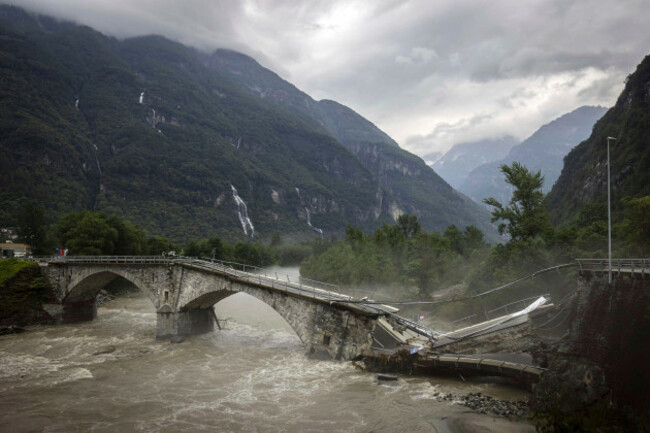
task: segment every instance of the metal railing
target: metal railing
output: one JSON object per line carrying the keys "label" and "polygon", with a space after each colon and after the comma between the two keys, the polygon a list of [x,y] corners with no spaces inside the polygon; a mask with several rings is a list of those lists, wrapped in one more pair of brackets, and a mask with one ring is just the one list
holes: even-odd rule
{"label": "metal railing", "polygon": [[[485,312],[486,320],[490,320],[494,318],[512,313],[520,310],[526,308],[530,304],[542,296],[549,300],[551,299],[550,294],[546,294],[540,295],[523,299],[509,303]],[[498,312],[501,313],[494,314]]]}
{"label": "metal railing", "polygon": [[[342,301],[363,301],[362,297],[358,299],[351,295],[344,294],[342,288],[336,285],[319,281],[307,279],[301,277],[293,282],[288,274],[283,277],[265,268],[235,262],[182,256],[49,256],[47,257],[33,257],[29,260],[51,263],[64,263],[116,265],[130,264],[134,265],[151,264],[178,264],[189,265],[206,270],[228,275],[247,282],[285,292],[329,302]],[[384,314],[389,313],[379,306],[372,306],[359,303],[346,303],[346,305],[368,312]],[[350,291],[362,293],[371,293],[366,291],[352,289]],[[302,283],[307,280],[309,284]],[[325,288],[314,287],[318,285]]]}
{"label": "metal railing", "polygon": [[39,262],[64,263],[85,263],[108,264],[163,264],[175,261],[182,257],[155,255],[157,256],[54,256],[32,257],[31,260]]}
{"label": "metal railing", "polygon": [[[646,274],[650,274],[650,259],[646,258],[640,258],[636,259],[612,259],[612,273],[629,273],[633,274],[637,273]],[[580,272],[605,272],[609,270],[609,263],[608,259],[576,259]]]}
{"label": "metal railing", "polygon": [[226,261],[207,258],[200,259],[214,263],[218,263],[226,267],[239,270],[250,273],[273,277],[275,275],[276,280],[286,280],[291,283],[299,283],[299,285],[309,286],[315,289],[319,289],[342,295],[345,297],[360,300],[366,297],[374,296],[375,292],[361,289],[344,287],[339,285],[311,279],[302,276],[294,277],[292,282],[291,276],[287,274],[282,274],[278,275],[278,272],[271,269],[235,262]]}

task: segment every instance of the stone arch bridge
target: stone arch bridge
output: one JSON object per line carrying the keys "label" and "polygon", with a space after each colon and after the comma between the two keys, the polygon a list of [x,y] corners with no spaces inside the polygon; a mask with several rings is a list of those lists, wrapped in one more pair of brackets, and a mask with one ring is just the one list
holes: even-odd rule
{"label": "stone arch bridge", "polygon": [[427,337],[430,332],[404,319],[392,316],[393,308],[386,306],[349,303],[350,297],[330,291],[304,285],[299,282],[292,282],[241,271],[222,263],[183,257],[178,258],[125,256],[70,256],[40,259],[41,270],[55,291],[59,303],[45,305],[46,310],[60,323],[68,323],[93,320],[96,316],[95,296],[113,279],[122,277],[137,287],[152,301],[157,313],[157,339],[213,332],[217,320],[212,306],[221,300],[236,293],[246,293],[266,303],[282,316],[294,330],[311,355],[339,359],[353,359],[372,346],[378,321],[385,325],[388,319],[400,321],[414,332]]}

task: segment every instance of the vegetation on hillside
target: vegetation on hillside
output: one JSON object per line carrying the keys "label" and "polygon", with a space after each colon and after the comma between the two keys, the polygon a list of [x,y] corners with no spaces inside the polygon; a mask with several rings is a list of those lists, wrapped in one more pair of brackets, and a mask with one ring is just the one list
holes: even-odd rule
{"label": "vegetation on hillside", "polygon": [[[246,203],[258,240],[267,242],[275,231],[294,241],[312,239],[315,233],[306,220],[330,234],[342,234],[348,222],[369,230],[390,219],[389,206],[397,200],[400,208],[420,214],[425,225],[446,225],[452,221],[487,223],[487,213],[445,185],[420,159],[396,147],[390,138],[360,116],[343,106],[307,113],[274,104],[271,95],[249,92],[277,85],[302,106],[312,99],[244,55],[222,51],[209,55],[156,35],[117,41],[89,28],[32,14],[14,6],[0,5],[0,78],[0,203],[0,226],[16,226],[20,220],[19,209],[31,199],[43,207],[52,222],[72,211],[92,210],[127,219],[152,234],[168,237],[179,244],[214,234],[230,242],[245,241],[232,186]],[[340,141],[345,140],[371,140],[367,144],[384,144],[392,149],[382,160],[390,157],[394,180],[378,194],[378,181],[387,177],[364,166],[363,161]],[[241,76],[217,65],[240,60]],[[338,114],[335,120],[337,134],[322,126],[326,118]],[[428,182],[398,173],[407,169],[427,178]],[[354,135],[347,132],[354,125]],[[251,75],[252,81],[241,81]]]}
{"label": "vegetation on hillside", "polygon": [[614,106],[596,123],[589,138],[578,145],[565,157],[563,171],[546,199],[553,222],[559,226],[566,226],[577,222],[585,208],[606,206],[607,194],[607,137],[614,137],[610,147],[613,221],[620,224],[625,217],[627,201],[650,195],[650,114],[650,98],[647,93],[650,83],[650,56],[646,56],[634,72],[627,77],[625,87]]}
{"label": "vegetation on hillside", "polygon": [[7,280],[12,277],[18,272],[22,269],[31,266],[37,266],[34,262],[22,261],[13,258],[9,259],[0,260],[0,286]]}
{"label": "vegetation on hillside", "polygon": [[462,231],[452,224],[442,233],[428,233],[422,230],[416,217],[412,215],[401,215],[395,225],[384,225],[376,230],[372,236],[365,235],[358,227],[348,226],[344,241],[334,243],[321,254],[314,255],[301,264],[301,275],[313,279],[354,287],[362,286],[382,289],[389,292],[401,291],[400,295],[410,297],[429,297],[437,288],[453,284],[480,258],[489,250],[481,232],[473,226],[469,226]]}
{"label": "vegetation on hillside", "polygon": [[[551,224],[542,191],[543,179],[540,172],[532,172],[517,162],[500,167],[506,180],[514,189],[511,200],[504,205],[492,197],[484,201],[493,208],[492,217],[502,235],[508,235],[508,241],[491,247],[484,243],[482,233],[471,225],[462,231],[452,225],[443,232],[427,233],[421,230],[415,216],[402,215],[395,226],[383,225],[370,237],[355,227],[348,227],[344,241],[334,243],[321,254],[315,254],[301,265],[301,274],[307,277],[352,286],[363,286],[384,289],[382,293],[395,300],[431,300],[457,283],[465,287],[463,297],[476,295],[539,270],[571,262],[576,258],[606,257],[607,245],[606,209],[599,206],[588,206],[584,208],[577,224],[557,229]],[[559,301],[574,288],[575,274],[571,269],[544,274],[483,298],[421,308],[435,309],[437,316],[455,319],[494,308],[513,301],[548,293],[555,301]],[[613,228],[614,255],[618,257],[647,256],[650,251],[650,196],[624,201],[624,216]]]}

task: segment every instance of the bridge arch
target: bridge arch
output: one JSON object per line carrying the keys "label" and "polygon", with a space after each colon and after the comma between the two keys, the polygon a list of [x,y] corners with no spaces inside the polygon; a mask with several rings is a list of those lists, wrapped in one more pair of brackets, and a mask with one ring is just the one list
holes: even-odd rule
{"label": "bridge arch", "polygon": [[98,293],[111,282],[119,277],[123,278],[134,286],[147,296],[152,302],[155,307],[158,303],[156,295],[146,283],[139,278],[136,273],[132,272],[128,269],[109,269],[103,268],[101,269],[89,269],[81,275],[77,276],[70,281],[67,292],[64,298],[64,302],[77,302],[81,301],[94,300]]}
{"label": "bridge arch", "polygon": [[70,323],[94,320],[97,316],[97,308],[95,300],[98,293],[115,279],[120,277],[127,281],[148,297],[156,309],[158,309],[158,299],[150,286],[145,283],[137,272],[127,268],[88,267],[82,271],[64,273],[64,278],[68,279],[66,289],[62,300],[61,319],[62,323]]}
{"label": "bridge arch", "polygon": [[236,287],[233,289],[218,289],[203,294],[181,306],[179,310],[184,311],[213,308],[217,304],[223,300],[237,294],[244,294],[253,298],[265,304],[278,314],[292,329],[303,345],[308,346],[311,342],[312,334],[311,330],[305,324],[305,314],[309,313],[303,310],[302,314],[296,314],[295,309],[288,305],[289,298],[285,296],[281,297],[275,296],[262,290],[256,290],[244,287]]}
{"label": "bridge arch", "polygon": [[262,278],[216,273],[210,270],[189,266],[184,266],[172,308],[169,313],[159,312],[159,326],[157,335],[162,338],[173,335],[187,335],[193,333],[209,332],[211,328],[206,319],[213,317],[212,305],[235,293],[246,293],[268,305],[280,315],[294,331],[305,347],[308,354],[319,358],[352,359],[372,344],[372,333],[375,323],[375,317],[316,296],[314,292],[302,293],[282,286],[276,287]]}

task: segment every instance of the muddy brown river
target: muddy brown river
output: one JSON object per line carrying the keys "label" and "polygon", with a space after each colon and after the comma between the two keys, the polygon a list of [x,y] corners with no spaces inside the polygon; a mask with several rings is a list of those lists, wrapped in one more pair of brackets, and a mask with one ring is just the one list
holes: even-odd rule
{"label": "muddy brown river", "polygon": [[[530,425],[477,414],[455,402],[440,402],[431,396],[436,392],[459,394],[479,392],[498,398],[515,400],[528,397],[524,391],[495,383],[466,382],[452,379],[401,376],[396,383],[378,383],[374,374],[358,370],[352,363],[307,359],[298,338],[278,314],[263,303],[245,294],[234,295],[214,307],[220,319],[228,319],[224,330],[191,338],[177,345],[155,340],[156,317],[154,308],[147,298],[136,294],[116,299],[99,308],[97,320],[80,324],[32,328],[29,332],[0,337],[0,432],[399,432],[444,432],[535,431]],[[112,353],[92,355],[107,345],[116,347]]]}

